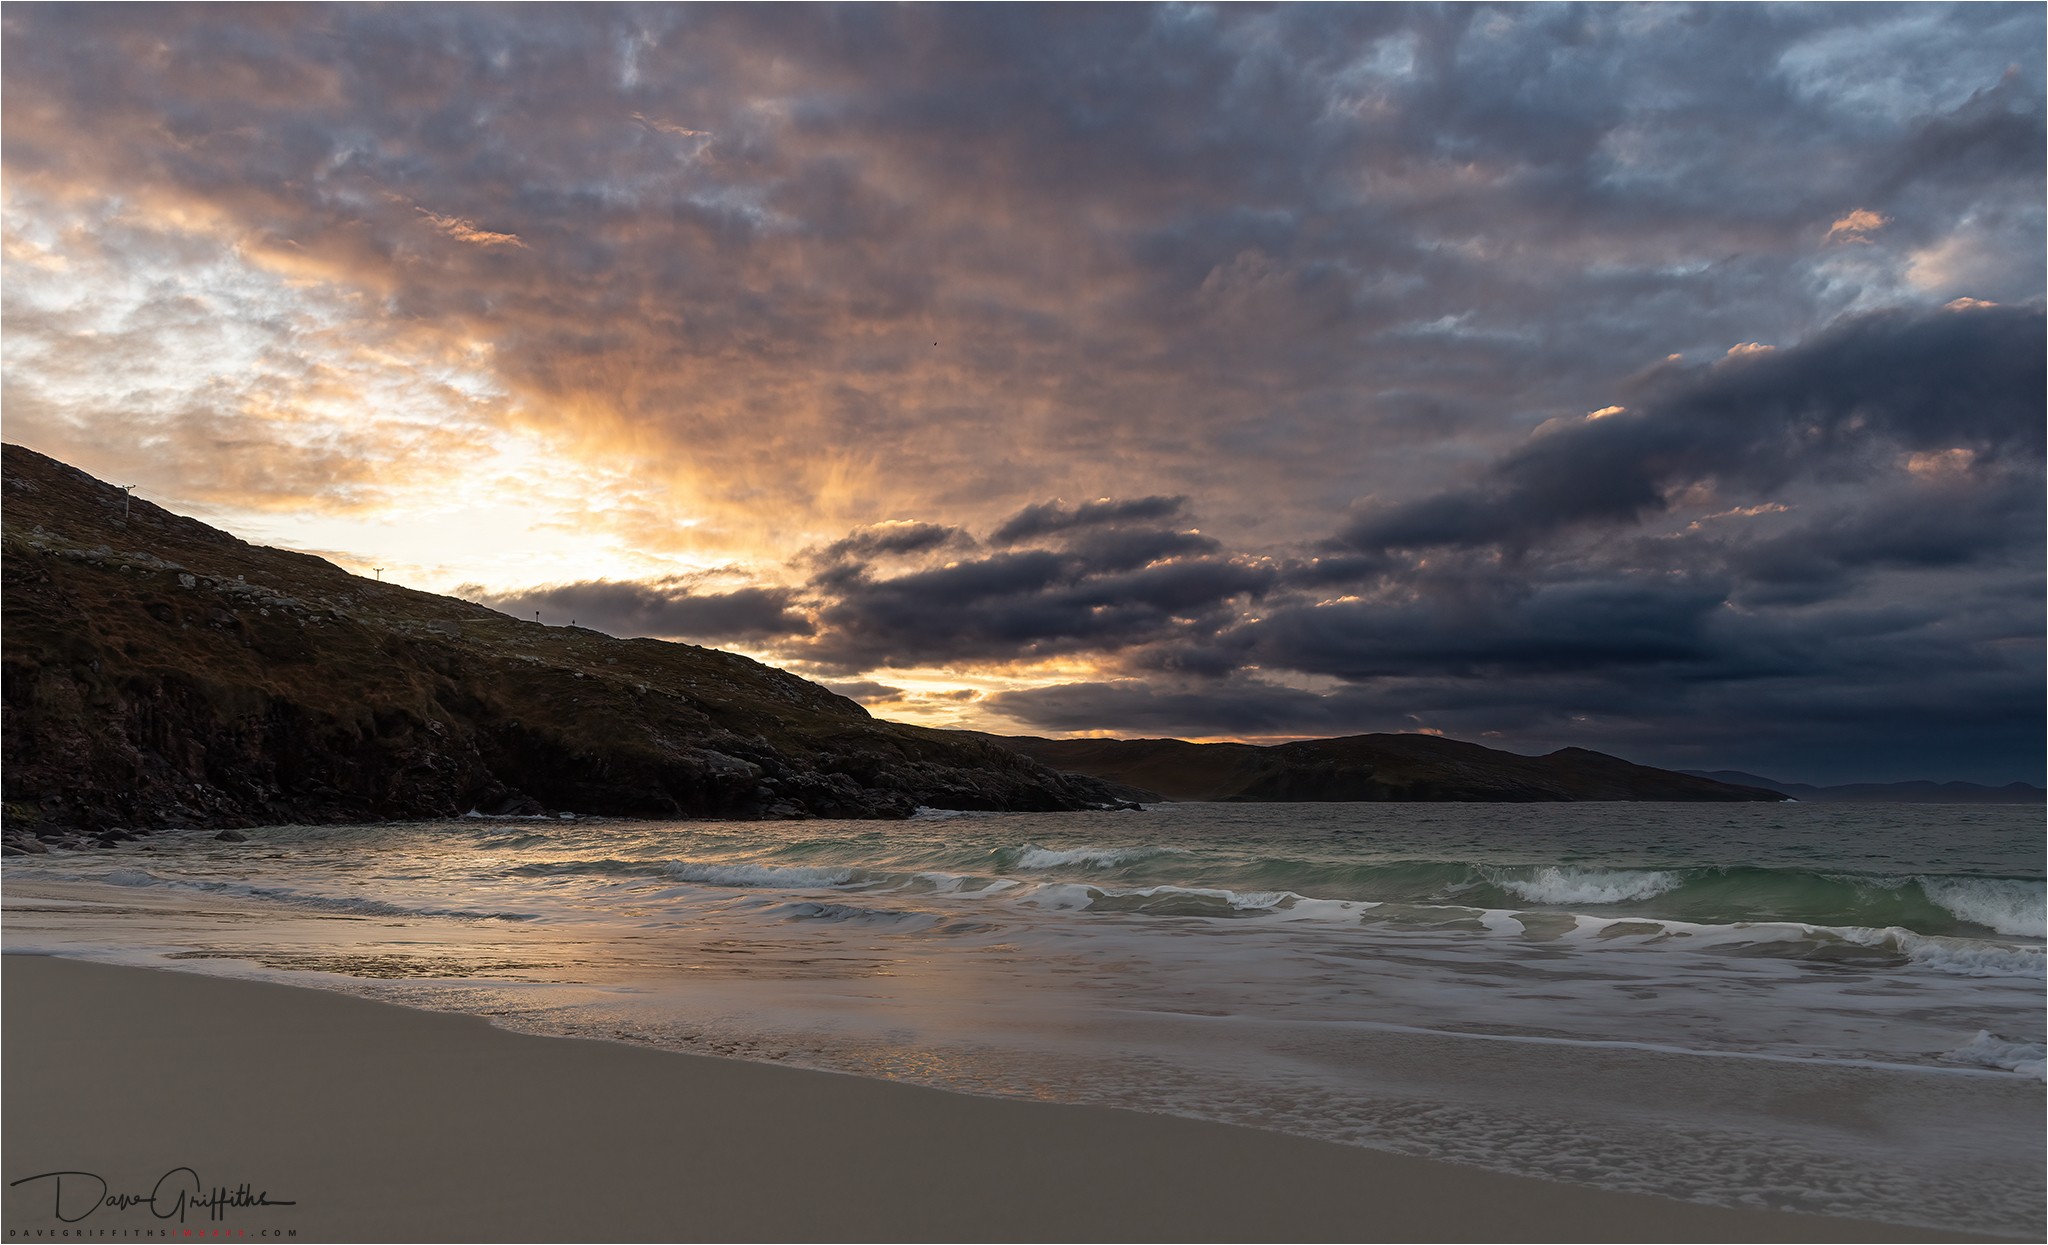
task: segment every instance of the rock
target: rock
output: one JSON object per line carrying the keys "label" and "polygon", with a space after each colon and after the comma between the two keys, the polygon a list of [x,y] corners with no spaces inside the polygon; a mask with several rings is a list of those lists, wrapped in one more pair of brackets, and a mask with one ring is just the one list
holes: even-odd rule
{"label": "rock", "polygon": [[226,829],[213,836],[215,840],[234,843],[248,842],[248,837],[240,832],[232,829]]}
{"label": "rock", "polygon": [[494,816],[517,816],[526,817],[544,815],[547,811],[539,802],[528,796],[513,792],[490,805],[479,810]]}
{"label": "rock", "polygon": [[21,856],[30,854],[10,843],[0,844],[0,857]]}

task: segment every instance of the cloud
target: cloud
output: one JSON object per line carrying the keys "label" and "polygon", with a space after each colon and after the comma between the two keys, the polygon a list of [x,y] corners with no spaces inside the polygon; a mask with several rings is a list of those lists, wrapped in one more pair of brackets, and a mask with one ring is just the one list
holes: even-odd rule
{"label": "cloud", "polygon": [[679,124],[648,117],[644,113],[632,113],[632,119],[653,130],[674,136],[692,138],[712,138],[711,131],[692,129]]}
{"label": "cloud", "polygon": [[1776,586],[1794,586],[1807,593],[1833,589],[1844,576],[1880,568],[1945,568],[1973,564],[2036,561],[2045,519],[2040,479],[2022,473],[1986,478],[1971,473],[1959,456],[1914,456],[1926,466],[1914,474],[1923,478],[1913,485],[1881,492],[1776,536],[1740,545],[1729,551],[1730,566],[1746,579]]}
{"label": "cloud", "polygon": [[819,560],[830,563],[856,560],[863,561],[883,556],[917,554],[960,542],[971,543],[971,539],[962,529],[938,524],[899,520],[866,526],[826,546],[818,555]]}
{"label": "cloud", "polygon": [[1871,235],[1879,231],[1889,222],[1887,218],[1876,212],[1859,208],[1834,221],[1828,231],[1827,242],[1868,243]]}
{"label": "cloud", "polygon": [[1357,722],[1581,742],[1669,735],[1707,748],[1804,728],[1911,762],[1965,738],[2010,758],[1962,709],[2038,689],[2038,598],[2028,603],[2042,452],[2043,27],[2039,5],[1936,8],[860,7],[281,8],[10,6],[6,21],[4,392],[9,436],[266,539],[375,554],[549,618],[732,644],[896,687],[895,662],[1123,690],[1071,698],[1168,734],[1243,722],[1295,734]]}
{"label": "cloud", "polygon": [[434,227],[455,240],[484,247],[509,246],[526,249],[526,244],[513,234],[489,231],[480,228],[472,221],[457,217],[440,215],[423,208],[416,208]]}
{"label": "cloud", "polygon": [[1969,307],[1928,312],[1886,311],[1850,318],[1796,348],[1731,355],[1705,367],[1670,365],[1651,372],[1631,415],[1587,422],[1538,436],[1489,465],[1479,483],[1408,502],[1366,509],[1340,536],[1341,543],[1360,552],[1484,545],[1524,549],[1571,527],[1630,524],[1671,509],[1676,493],[1701,484],[1730,495],[1758,495],[1819,471],[1874,444],[1917,450],[1960,445],[1982,455],[2037,463],[2042,450],[2043,316],[2039,308]]}
{"label": "cloud", "polygon": [[492,593],[470,584],[459,595],[519,618],[539,612],[544,624],[574,624],[616,635],[719,641],[729,643],[756,641],[808,634],[814,629],[810,621],[792,608],[793,594],[786,589],[746,588],[720,593],[695,592],[688,583],[679,581],[619,582],[597,581],[550,585],[513,593]]}
{"label": "cloud", "polygon": [[907,694],[904,689],[872,681],[858,680],[822,683],[827,689],[866,705],[883,705],[900,703],[905,700]]}
{"label": "cloud", "polygon": [[[487,342],[483,379],[501,396],[490,430],[544,435],[564,460],[658,462],[721,555],[766,558],[893,512],[986,530],[1047,495],[1200,495],[1224,543],[1301,540],[1350,497],[1438,488],[1465,462],[1509,447],[1533,413],[1585,412],[1618,372],[1703,341],[1800,340],[1859,300],[1892,297],[1908,254],[1928,253],[1922,274],[1984,271],[1939,247],[1969,219],[1967,251],[2008,257],[1989,280],[1941,294],[2024,302],[2039,286],[2038,142],[2038,55],[2023,55],[2040,14],[2003,5],[1911,22],[1880,12],[1702,13],[1681,24],[1625,15],[1323,8],[1092,11],[1058,16],[942,8],[819,12],[793,23],[726,8],[529,10],[514,19],[370,8],[289,14],[167,8],[127,22],[60,7],[21,10],[8,24],[10,220],[74,263],[113,226],[69,223],[82,212],[180,222],[109,267],[196,289],[236,262],[284,277],[292,300],[332,297],[354,334],[400,328],[418,347],[389,353],[415,369],[442,346]],[[1842,218],[1844,203],[1885,218],[1901,254],[1847,277],[1811,250],[1813,221]],[[82,414],[122,399],[104,383],[54,397]],[[186,402],[169,435],[198,437],[204,403]]]}
{"label": "cloud", "polygon": [[1154,520],[1175,517],[1188,501],[1185,496],[1152,496],[1128,500],[1098,499],[1070,509],[1057,502],[1045,502],[1026,507],[1000,525],[990,536],[991,543],[1009,545],[1051,534],[1136,520]]}

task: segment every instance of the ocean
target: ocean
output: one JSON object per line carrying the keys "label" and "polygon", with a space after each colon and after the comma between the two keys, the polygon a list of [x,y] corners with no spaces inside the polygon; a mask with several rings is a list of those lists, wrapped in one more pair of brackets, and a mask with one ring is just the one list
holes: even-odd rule
{"label": "ocean", "polygon": [[1071,815],[924,812],[907,822],[656,823],[552,817],[256,830],[242,844],[176,831],[112,850],[9,859],[4,874],[6,949],[280,980],[489,1018],[503,1026],[885,1077],[974,1093],[1091,1103],[1211,1119],[1620,1190],[2039,1238],[2043,1231],[2044,882],[2041,809],[2005,807],[1778,804],[1172,805]]}

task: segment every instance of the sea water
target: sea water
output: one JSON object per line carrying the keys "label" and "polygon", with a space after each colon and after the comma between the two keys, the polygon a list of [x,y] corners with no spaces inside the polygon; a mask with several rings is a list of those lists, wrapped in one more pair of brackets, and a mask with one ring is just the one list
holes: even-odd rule
{"label": "sea water", "polygon": [[1135,811],[1064,814],[923,813],[907,822],[665,823],[539,818],[256,830],[240,845],[180,831],[114,850],[11,859],[5,872],[6,948],[295,981],[422,1007],[482,1014],[513,1028],[792,1063],[961,1090],[1188,1115],[1631,1191],[2020,1235],[2041,1235],[2044,889],[2039,808],[1786,804],[1166,805]]}

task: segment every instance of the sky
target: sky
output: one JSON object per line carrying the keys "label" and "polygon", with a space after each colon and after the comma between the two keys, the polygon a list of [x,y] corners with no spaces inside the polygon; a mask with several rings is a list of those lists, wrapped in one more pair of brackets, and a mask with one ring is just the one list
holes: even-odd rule
{"label": "sky", "polygon": [[1278,6],[6,6],[0,83],[0,426],[6,436],[244,536],[545,621],[731,648],[816,678],[894,720],[1026,734],[1268,740],[1374,731],[1432,731],[1525,753],[1581,745],[1672,768],[1737,768],[1795,782],[2043,778],[2044,9],[2031,5]]}

